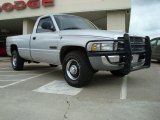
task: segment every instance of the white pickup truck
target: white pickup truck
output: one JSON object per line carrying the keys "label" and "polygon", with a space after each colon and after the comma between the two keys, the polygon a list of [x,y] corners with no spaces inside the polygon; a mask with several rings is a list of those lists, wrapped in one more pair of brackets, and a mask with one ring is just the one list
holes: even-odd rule
{"label": "white pickup truck", "polygon": [[149,37],[144,37],[130,36],[129,34],[118,32],[111,32],[103,30],[99,30],[95,25],[86,19],[77,16],[67,15],[50,15],[46,16],[39,17],[34,27],[32,34],[28,35],[24,35],[9,37],[7,39],[7,43],[6,43],[8,55],[12,56],[11,59],[11,63],[14,70],[22,70],[24,66],[24,62],[44,62],[49,64],[55,67],[62,64],[62,67],[65,79],[69,85],[76,87],[81,87],[87,85],[92,78],[94,73],[101,70],[106,71],[111,71],[112,74],[120,76],[124,76],[128,74],[132,71],[150,67],[151,55],[151,50],[150,41]]}

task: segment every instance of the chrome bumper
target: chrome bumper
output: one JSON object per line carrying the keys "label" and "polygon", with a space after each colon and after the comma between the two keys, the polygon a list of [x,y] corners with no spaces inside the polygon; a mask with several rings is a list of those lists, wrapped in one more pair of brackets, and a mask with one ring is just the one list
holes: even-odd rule
{"label": "chrome bumper", "polygon": [[[108,70],[106,71],[116,70],[123,69],[124,65],[122,64],[115,64],[120,62],[120,56],[116,55],[117,56],[111,56],[105,57],[107,56],[93,57],[89,57],[90,62],[93,68],[93,69],[98,70]],[[145,60],[143,59],[137,59],[137,55],[133,55],[133,58],[131,66],[134,68],[143,66],[145,64]]]}

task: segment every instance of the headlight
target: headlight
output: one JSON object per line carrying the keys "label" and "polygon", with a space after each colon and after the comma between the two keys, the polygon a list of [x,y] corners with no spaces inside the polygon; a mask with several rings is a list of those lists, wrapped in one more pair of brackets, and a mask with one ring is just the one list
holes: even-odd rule
{"label": "headlight", "polygon": [[101,44],[101,51],[113,51],[113,43],[108,43],[106,44]]}
{"label": "headlight", "polygon": [[117,43],[112,41],[107,41],[109,42],[94,43],[92,43],[92,42],[88,44],[87,49],[89,51],[95,52],[98,51],[112,51],[117,50]]}

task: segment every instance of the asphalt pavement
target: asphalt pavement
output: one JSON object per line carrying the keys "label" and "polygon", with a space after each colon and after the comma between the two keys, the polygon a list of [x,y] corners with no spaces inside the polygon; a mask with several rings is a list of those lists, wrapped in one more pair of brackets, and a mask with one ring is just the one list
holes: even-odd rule
{"label": "asphalt pavement", "polygon": [[44,63],[38,64],[28,64],[26,63],[23,71],[16,71],[12,70],[10,62],[10,58],[4,57],[5,58],[0,57],[0,120],[160,120],[160,63],[153,62],[151,68],[133,72],[128,75],[122,78],[111,75],[110,72],[105,71],[103,72],[99,72],[94,75],[93,79],[89,85],[83,88],[74,88],[68,85],[65,81],[62,73],[61,66],[55,68],[49,67],[49,65]]}

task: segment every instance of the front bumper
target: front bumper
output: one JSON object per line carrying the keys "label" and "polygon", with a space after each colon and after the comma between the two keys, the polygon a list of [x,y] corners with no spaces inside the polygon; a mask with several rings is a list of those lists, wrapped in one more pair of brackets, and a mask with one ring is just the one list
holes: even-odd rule
{"label": "front bumper", "polygon": [[[122,41],[124,42],[124,49],[120,51],[106,52],[88,52],[89,60],[93,68],[93,69],[98,70],[106,70],[110,71],[117,70],[122,70],[128,73],[132,71],[138,70],[140,69],[149,68],[151,63],[151,50],[150,39],[149,37],[145,37],[144,40],[145,40],[143,44],[141,42],[140,44],[131,42],[130,38],[132,38],[127,34],[125,34],[123,38],[117,40],[117,42]],[[143,46],[144,48],[144,50],[136,50],[136,51],[132,48],[135,46]]]}

